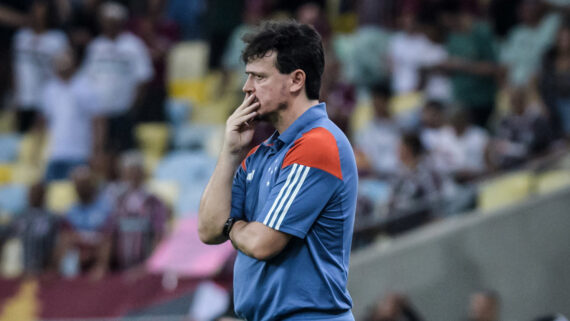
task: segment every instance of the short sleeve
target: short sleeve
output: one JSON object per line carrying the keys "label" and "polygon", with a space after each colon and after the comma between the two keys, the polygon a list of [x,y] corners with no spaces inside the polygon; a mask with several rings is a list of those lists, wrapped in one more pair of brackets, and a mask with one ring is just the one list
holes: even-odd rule
{"label": "short sleeve", "polygon": [[321,169],[295,163],[282,169],[275,185],[272,189],[261,215],[256,219],[260,222],[269,227],[295,236],[300,238],[304,238],[313,224],[317,219],[334,193],[342,182],[340,179]]}
{"label": "short sleeve", "polygon": [[245,208],[246,192],[245,188],[246,178],[245,170],[240,166],[236,172],[234,176],[232,187],[232,191],[231,208],[230,217],[232,217],[241,220],[245,219]]}
{"label": "short sleeve", "polygon": [[232,187],[232,192],[231,209],[230,216],[234,218],[242,220],[246,219],[245,211],[246,195],[246,166],[251,162],[252,158],[251,156],[256,152],[259,147],[259,144],[250,150],[238,168],[234,176]]}
{"label": "short sleeve", "polygon": [[271,228],[282,231],[300,238],[304,238],[325,207],[343,183],[339,151],[335,138],[331,132],[324,128],[318,127],[307,132],[297,139],[285,155],[280,173],[272,189],[261,213],[256,219]]}

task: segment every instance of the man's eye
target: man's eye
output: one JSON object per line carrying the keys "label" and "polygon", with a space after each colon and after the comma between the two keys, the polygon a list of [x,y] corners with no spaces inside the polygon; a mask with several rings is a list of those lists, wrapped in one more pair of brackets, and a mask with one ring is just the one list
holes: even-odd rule
{"label": "man's eye", "polygon": [[259,80],[263,79],[263,76],[259,75],[255,75],[255,77],[258,81]]}

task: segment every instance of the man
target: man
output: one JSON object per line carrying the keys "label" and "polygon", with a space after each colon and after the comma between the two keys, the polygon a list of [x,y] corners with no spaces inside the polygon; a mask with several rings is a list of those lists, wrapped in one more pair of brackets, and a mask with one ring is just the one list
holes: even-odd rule
{"label": "man", "polygon": [[39,107],[42,101],[41,93],[47,82],[54,77],[53,59],[68,46],[68,40],[64,32],[50,28],[50,17],[52,13],[47,1],[33,1],[29,13],[29,21],[28,25],[19,29],[14,37],[12,46],[13,50],[14,86],[14,96],[18,111],[18,131],[24,133],[33,128],[35,124]]}
{"label": "man", "polygon": [[[245,100],[227,120],[225,138],[216,168],[202,196],[199,214],[199,234],[202,241],[209,244],[222,243],[229,239],[238,251],[234,269],[234,303],[238,317],[249,320],[354,320],[351,311],[352,302],[346,288],[357,191],[357,172],[353,152],[345,135],[328,119],[324,103],[317,103],[324,63],[323,48],[319,34],[311,27],[293,22],[267,22],[259,31],[244,38],[247,45],[242,55],[248,77],[244,86]],[[244,159],[245,148],[252,138],[255,124],[259,120],[269,121],[277,130],[269,139],[252,149]]]}
{"label": "man", "polygon": [[78,166],[87,165],[93,155],[93,151],[101,150],[102,141],[102,121],[96,95],[85,77],[77,76],[75,72],[75,57],[73,52],[67,50],[56,56],[54,61],[56,76],[46,84],[42,94],[41,111],[43,115],[41,125],[45,122],[50,140],[48,151],[48,162],[44,179],[48,182],[55,180],[67,179],[71,171]]}
{"label": "man", "polygon": [[[64,217],[64,229],[60,235],[56,252],[56,261],[64,266],[63,273],[72,277],[76,270],[88,270],[92,279],[99,280],[104,277],[108,270],[111,251],[111,234],[110,215],[112,210],[110,201],[99,190],[93,173],[89,167],[83,166],[74,169],[71,174],[78,200],[68,211]],[[73,257],[73,253],[78,254],[78,261],[71,260],[73,266],[67,270],[66,264],[67,258]]]}
{"label": "man", "polygon": [[132,133],[134,107],[140,105],[144,99],[146,86],[153,76],[152,62],[146,46],[142,40],[125,29],[128,13],[127,8],[115,2],[107,2],[101,5],[100,14],[101,34],[90,43],[87,48],[83,70],[97,93],[99,101],[107,119],[106,140],[106,148],[108,152],[119,153],[131,149],[134,145],[134,139]]}
{"label": "man", "polygon": [[142,155],[137,152],[127,152],[121,158],[121,175],[126,184],[126,190],[118,198],[112,213],[113,228],[117,262],[120,269],[129,270],[135,275],[144,270],[143,264],[167,231],[166,227],[170,212],[166,205],[157,197],[145,188],[144,160]]}

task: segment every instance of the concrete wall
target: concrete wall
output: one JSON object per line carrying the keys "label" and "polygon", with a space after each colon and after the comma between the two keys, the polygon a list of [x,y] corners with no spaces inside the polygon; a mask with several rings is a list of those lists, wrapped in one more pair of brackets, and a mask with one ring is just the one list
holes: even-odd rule
{"label": "concrete wall", "polygon": [[479,289],[492,289],[498,291],[502,301],[502,321],[526,321],[544,313],[557,312],[570,316],[570,189],[564,189],[545,196],[536,196],[521,204],[491,213],[474,213],[463,216],[458,216],[411,233],[388,243],[380,244],[352,254],[349,281],[349,289],[354,301],[354,313],[357,320],[362,320],[368,309],[380,296],[389,291],[399,291],[407,294],[427,321],[450,321],[465,320],[470,293]]}

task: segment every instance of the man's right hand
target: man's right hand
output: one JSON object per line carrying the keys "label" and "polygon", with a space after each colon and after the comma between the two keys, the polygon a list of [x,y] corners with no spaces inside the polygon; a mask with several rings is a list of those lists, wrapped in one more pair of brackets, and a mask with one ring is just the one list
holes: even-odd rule
{"label": "man's right hand", "polygon": [[233,155],[240,155],[253,138],[254,130],[254,117],[257,116],[257,111],[260,105],[259,102],[255,102],[255,94],[246,94],[246,95],[242,103],[226,121],[226,125],[223,149],[221,150]]}

